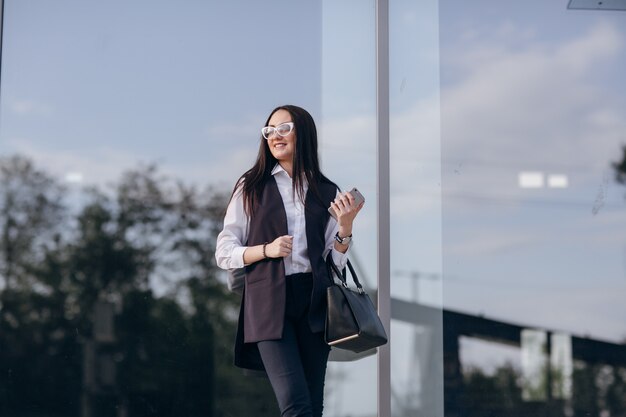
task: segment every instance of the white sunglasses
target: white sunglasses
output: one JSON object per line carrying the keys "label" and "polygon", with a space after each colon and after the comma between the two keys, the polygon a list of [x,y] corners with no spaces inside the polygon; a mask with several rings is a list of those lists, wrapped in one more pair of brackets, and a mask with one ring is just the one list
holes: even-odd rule
{"label": "white sunglasses", "polygon": [[283,137],[286,136],[292,132],[294,127],[294,122],[287,122],[279,125],[275,127],[273,126],[266,126],[261,129],[262,136],[267,140],[269,140],[271,136],[275,133],[279,136]]}

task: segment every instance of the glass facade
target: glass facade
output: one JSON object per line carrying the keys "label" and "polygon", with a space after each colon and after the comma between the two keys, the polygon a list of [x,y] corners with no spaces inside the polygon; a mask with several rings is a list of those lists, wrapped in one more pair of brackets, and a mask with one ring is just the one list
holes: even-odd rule
{"label": "glass facade", "polygon": [[440,36],[443,210],[445,404],[447,415],[528,415],[573,416],[624,415],[626,403],[625,376],[626,355],[623,299],[626,294],[626,188],[617,182],[614,165],[622,160],[625,141],[626,85],[618,79],[626,67],[626,14],[620,11],[570,10],[566,1],[479,2],[440,1]]}
{"label": "glass facade", "polygon": [[391,396],[392,416],[403,417],[420,415],[443,416],[442,299],[441,207],[440,120],[439,112],[438,1],[390,1],[390,88],[391,208]]}
{"label": "glass facade", "polygon": [[238,177],[254,163],[264,119],[275,106],[291,102],[307,109],[322,123],[322,2],[153,2],[8,1],[4,2],[0,141],[1,173],[0,350],[0,416],[273,416],[279,413],[267,379],[246,377],[232,365],[232,351],[239,300],[226,290],[224,273],[216,269],[213,252],[228,196]]}
{"label": "glass facade", "polygon": [[[322,4],[322,51],[321,68],[322,84],[321,93],[322,113],[320,131],[320,143],[323,169],[344,191],[356,186],[365,197],[366,203],[355,223],[354,242],[350,250],[350,258],[361,281],[372,299],[376,299],[377,280],[376,233],[377,208],[376,203],[376,128],[375,27],[374,1],[353,0],[340,2],[325,0]],[[354,355],[333,348],[327,372],[324,415],[333,416],[375,416],[377,412],[377,364],[375,352],[370,351],[362,355]]]}
{"label": "glass facade", "polygon": [[[274,416],[279,413],[267,379],[244,376],[231,363],[239,299],[226,290],[226,276],[214,265],[215,240],[234,181],[255,161],[261,125],[273,107],[290,102],[310,110],[318,126],[322,171],[345,190],[357,186],[368,201],[356,221],[350,257],[367,291],[376,299],[379,281],[390,279],[390,370],[371,351],[359,356],[333,349],[327,372],[324,415],[333,417],[484,416],[626,416],[626,185],[626,83],[626,13],[614,10],[595,10],[586,1],[389,0],[389,25],[389,150],[390,242],[377,238],[378,206],[376,0],[184,2],[3,1],[0,101],[0,415],[9,417]],[[389,276],[377,276],[379,250],[391,252]],[[380,413],[379,400],[390,403],[392,414]],[[392,377],[388,392],[379,388],[387,374]]]}

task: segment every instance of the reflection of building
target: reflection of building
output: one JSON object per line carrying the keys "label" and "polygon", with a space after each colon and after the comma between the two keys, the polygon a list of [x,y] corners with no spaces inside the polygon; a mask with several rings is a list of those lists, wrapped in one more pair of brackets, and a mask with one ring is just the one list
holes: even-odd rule
{"label": "reflection of building", "polygon": [[[567,363],[562,354],[567,353],[569,341],[571,341],[571,359],[591,365],[607,365],[626,368],[626,346],[592,339],[566,335],[546,329],[540,330],[532,329],[519,325],[443,309],[443,320],[444,338],[443,342],[444,368],[444,399],[446,416],[464,416],[462,397],[464,385],[464,380],[459,352],[460,350],[459,338],[464,336],[522,348],[523,335],[533,334],[542,340],[546,358],[543,378],[545,391],[542,402],[528,402],[526,411],[553,410],[559,404],[558,400],[567,399],[567,393],[572,389],[560,381],[563,371],[568,372]],[[439,309],[392,298],[391,309],[393,319],[423,326],[435,322],[442,313]],[[555,368],[554,364],[561,364],[559,369]]]}
{"label": "reflection of building", "polygon": [[[94,304],[93,319],[93,334],[91,338],[83,341],[83,375],[81,417],[92,417],[98,415],[96,404],[103,398],[114,398],[118,397],[117,365],[115,361],[116,338],[114,325],[115,315],[115,304],[104,300],[99,300]],[[117,414],[119,416],[125,416],[127,412],[125,404],[119,404]]]}

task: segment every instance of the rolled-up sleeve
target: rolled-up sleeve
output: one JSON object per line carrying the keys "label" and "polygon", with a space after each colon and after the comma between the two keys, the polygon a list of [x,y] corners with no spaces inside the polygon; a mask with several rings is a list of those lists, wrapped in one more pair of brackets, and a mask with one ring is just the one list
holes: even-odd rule
{"label": "rolled-up sleeve", "polygon": [[228,206],[224,220],[224,226],[217,238],[216,251],[215,256],[217,264],[220,268],[229,270],[244,267],[243,255],[248,246],[243,246],[247,242],[249,222],[244,210],[241,188],[237,188]]}

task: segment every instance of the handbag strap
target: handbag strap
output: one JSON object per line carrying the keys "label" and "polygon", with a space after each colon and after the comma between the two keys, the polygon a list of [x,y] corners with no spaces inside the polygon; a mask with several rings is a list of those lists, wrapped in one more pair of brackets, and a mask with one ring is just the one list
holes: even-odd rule
{"label": "handbag strap", "polygon": [[[332,258],[332,251],[327,255],[326,262],[328,271],[330,279],[334,282],[333,277],[333,272],[340,280],[342,284],[345,288],[348,288],[347,280],[346,275],[346,270],[340,271],[336,264],[334,262]],[[359,293],[364,293],[364,290],[351,263],[347,259],[347,266],[350,271],[350,273]]]}

